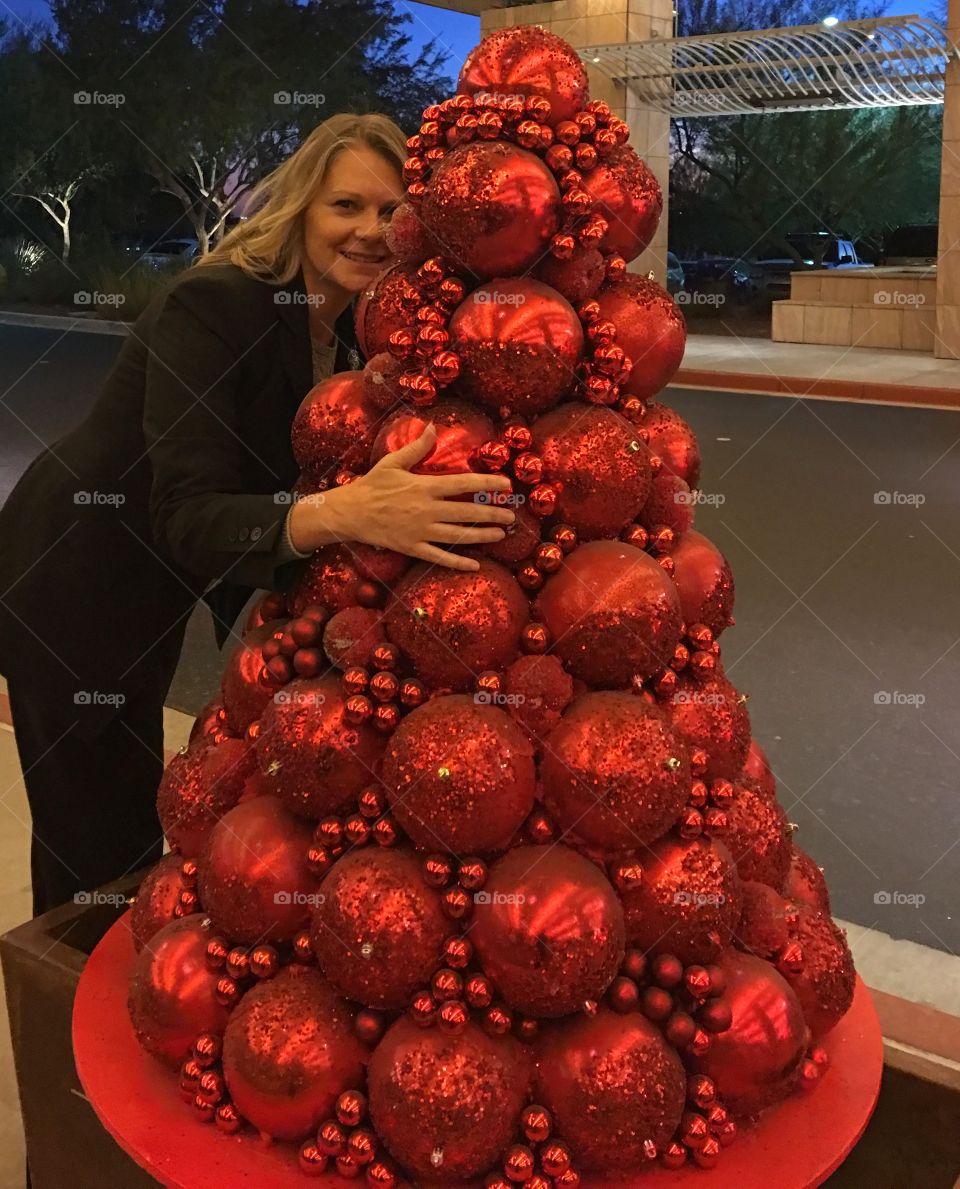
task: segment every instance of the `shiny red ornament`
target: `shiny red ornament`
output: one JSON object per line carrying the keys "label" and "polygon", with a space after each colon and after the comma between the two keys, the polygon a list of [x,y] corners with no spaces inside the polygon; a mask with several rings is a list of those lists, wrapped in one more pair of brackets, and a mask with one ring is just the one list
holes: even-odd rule
{"label": "shiny red ornament", "polygon": [[418,1182],[458,1185],[488,1170],[511,1141],[526,1099],[531,1073],[530,1052],[511,1036],[491,1037],[472,1022],[455,1036],[437,1028],[423,1029],[403,1016],[388,1031],[370,1058],[368,1073],[370,1119],[387,1149]]}
{"label": "shiny red ornament", "polygon": [[164,833],[172,848],[184,856],[195,859],[219,819],[239,802],[256,770],[255,752],[248,741],[219,734],[213,737],[202,737],[172,757],[163,774],[157,791],[157,811]]}
{"label": "shiny red ornament", "polygon": [[646,435],[647,443],[652,453],[661,459],[665,470],[683,479],[691,489],[696,488],[700,478],[701,460],[698,442],[693,430],[673,408],[656,401],[651,401],[645,408],[644,415],[635,423]]}
{"label": "shiny red ornament", "polygon": [[724,778],[733,780],[741,770],[749,748],[750,736],[750,720],[745,700],[725,677],[716,676],[706,681],[696,679],[685,671],[679,675],[675,690],[665,705],[676,728],[691,750],[703,748],[707,757],[706,769],[701,775],[708,781]]}
{"label": "shiny red ornament", "polygon": [[734,601],[734,583],[731,569],[725,557],[715,545],[700,533],[692,530],[685,533],[671,552],[674,565],[673,578],[677,586],[683,618],[686,624],[702,623],[709,627],[716,638],[726,628],[732,616]]}
{"label": "shiny red ornament", "polygon": [[656,178],[637,153],[630,146],[622,145],[605,154],[596,167],[584,175],[583,187],[594,200],[594,211],[607,219],[608,227],[598,247],[605,253],[616,253],[628,262],[636,258],[651,243],[662,213],[663,199],[661,188]]}
{"label": "shiny red ornament", "polygon": [[696,1069],[712,1079],[723,1102],[732,1114],[743,1116],[755,1113],[784,1099],[796,1086],[809,1041],[809,1033],[798,999],[788,984],[770,964],[759,958],[727,949],[720,963],[727,980],[725,999],[731,1007],[732,1023],[728,1030],[714,1035],[707,1051],[695,1061]]}
{"label": "shiny red ornament", "polygon": [[264,713],[256,746],[260,770],[283,802],[301,816],[316,818],[346,810],[366,785],[383,752],[384,741],[370,724],[350,724],[345,717],[345,695],[338,675],[330,674],[320,678],[295,680],[285,687]]}
{"label": "shiny red ornament", "polygon": [[627,544],[614,541],[593,541],[580,546],[567,556],[560,571],[548,578],[537,600],[538,615],[554,642],[553,649],[573,675],[594,686],[627,688],[635,677],[646,679],[667,666],[679,640],[681,623],[678,596],[673,582],[649,555]]}
{"label": "shiny red ornament", "polygon": [[758,881],[778,890],[782,888],[789,868],[792,849],[792,836],[784,811],[777,802],[768,800],[747,784],[739,784],[734,798],[727,810],[728,824],[725,841],[736,863],[741,879]]}
{"label": "shiny red ornament", "polygon": [[247,633],[232,651],[224,667],[221,682],[221,695],[228,728],[237,736],[243,735],[251,724],[259,719],[277,687],[262,678],[265,662],[262,647],[286,626],[286,621],[271,621]]}
{"label": "shiny red ornament", "polygon": [[498,702],[511,716],[527,730],[538,748],[546,736],[560,720],[560,716],[573,698],[573,681],[556,656],[521,656],[506,670],[502,703]]}
{"label": "shiny red ornament", "polygon": [[341,467],[356,470],[364,467],[381,417],[380,411],[368,401],[362,371],[348,371],[335,374],[317,384],[303,400],[294,418],[291,429],[291,440],[295,459],[302,470],[314,478],[324,477]]}
{"label": "shiny red ornament", "polygon": [[790,935],[787,903],[775,890],[766,884],[751,880],[743,880],[742,885],[743,898],[740,920],[736,928],[735,941],[739,947],[766,959],[773,960],[788,942]]}
{"label": "shiny red ornament", "polygon": [[[227,725],[226,714],[219,696],[207,704],[196,718],[190,732],[188,742],[192,743],[199,737],[207,737],[224,733],[231,733]],[[248,631],[263,625],[266,621],[253,613],[250,618],[253,622],[249,622],[244,630]]]}
{"label": "shiny red ornament", "polygon": [[803,954],[803,965],[799,972],[785,976],[799,1001],[814,1040],[820,1040],[839,1023],[852,1004],[856,981],[854,963],[845,934],[826,913],[804,907],[800,911],[795,935]]}
{"label": "shiny red ornament", "polygon": [[231,1016],[224,1036],[223,1067],[225,1081],[237,1111],[264,1135],[283,1140],[299,1140],[316,1131],[319,1124],[332,1113],[338,1096],[349,1088],[362,1088],[367,1051],[353,1032],[353,1014],[349,1003],[338,997],[318,970],[293,964],[247,992]]}
{"label": "shiny red ornament", "polygon": [[829,893],[822,869],[818,867],[814,860],[794,843],[792,847],[790,864],[783,886],[783,894],[785,898],[807,906],[813,910],[822,912],[829,916],[831,911]]}
{"label": "shiny red ornament", "polygon": [[462,360],[458,391],[493,412],[503,409],[526,416],[548,409],[573,390],[583,347],[583,329],[570,302],[553,288],[529,277],[498,277],[470,293],[454,313],[450,322],[451,347]]}
{"label": "shiny red ornament", "polygon": [[605,279],[605,259],[596,248],[579,248],[569,258],[562,260],[549,253],[537,265],[533,272],[534,277],[555,289],[568,301],[575,305],[594,296]]}
{"label": "shiny red ornament", "polygon": [[694,519],[694,496],[684,480],[668,471],[661,470],[652,480],[650,492],[638,518],[641,524],[653,535],[661,528],[666,527],[673,533],[675,538],[680,538],[691,529]]}
{"label": "shiny red ornament", "polygon": [[497,563],[484,559],[476,572],[444,570],[424,563],[415,566],[395,587],[385,617],[388,636],[410,661],[418,677],[429,686],[459,691],[473,688],[475,676],[487,669],[504,670],[518,655],[522,631],[529,619],[529,602],[511,573]]}
{"label": "shiny red ornament", "polygon": [[547,101],[548,107],[543,109],[543,119],[552,126],[569,119],[586,106],[589,97],[588,80],[583,63],[566,40],[538,26],[524,25],[498,31],[487,36],[468,54],[459,76],[458,93],[472,96],[485,92],[536,97]]}
{"label": "shiny red ornament", "polygon": [[478,469],[472,465],[473,457],[483,443],[496,436],[496,429],[492,420],[474,406],[462,400],[449,399],[437,403],[421,413],[405,407],[398,410],[385,421],[372,447],[370,461],[372,466],[386,454],[402,448],[421,436],[430,421],[436,426],[436,442],[430,453],[412,468],[414,473],[428,475],[451,475]]}
{"label": "shiny red ornament", "polygon": [[684,963],[714,961],[723,947],[729,944],[739,921],[742,901],[741,885],[732,856],[722,843],[702,838],[684,841],[668,835],[637,854],[643,866],[643,879],[638,887],[622,894],[629,944],[649,954],[669,954]]}
{"label": "shiny red ornament", "polygon": [[546,741],[540,771],[545,806],[559,824],[563,833],[603,851],[614,852],[646,845],[661,836],[674,824],[687,800],[691,780],[688,755],[665,715],[656,707],[629,693],[606,691],[587,694],[575,700]]}
{"label": "shiny red ornament", "polygon": [[182,854],[170,853],[162,857],[151,869],[140,884],[130,912],[129,925],[135,950],[139,953],[157,932],[176,918],[181,894],[192,886],[184,879]]}
{"label": "shiny red ornament", "polygon": [[686,1080],[681,1060],[663,1038],[659,1029],[637,1013],[622,1015],[602,1006],[594,1017],[581,1015],[564,1021],[542,1035],[537,1047],[538,1065],[533,1096],[551,1112],[557,1134],[565,1138],[577,1170],[605,1173],[639,1171],[648,1161],[646,1146],[651,1140],[658,1150],[667,1145],[684,1112]]}
{"label": "shiny red ornament", "polygon": [[346,542],[324,547],[316,552],[291,592],[291,604],[294,614],[301,615],[313,604],[323,604],[330,613],[356,604],[358,588],[365,581],[373,581],[389,585],[396,581],[411,564],[411,559],[403,554],[356,542]]}
{"label": "shiny red ornament", "polygon": [[383,271],[358,296],[355,307],[354,318],[358,344],[363,355],[368,359],[388,349],[391,334],[413,326],[415,309],[418,303],[419,285],[417,275],[419,265],[413,260],[392,265]]}
{"label": "shiny red ornament", "polygon": [[622,391],[642,398],[650,398],[665,387],[680,366],[686,341],[686,329],[682,314],[668,293],[654,281],[633,273],[626,273],[620,280],[606,283],[596,295],[602,317],[610,319],[617,327],[617,342],[633,362],[633,368],[622,385]]}
{"label": "shiny red ornament", "polygon": [[582,541],[614,536],[639,513],[648,498],[652,480],[648,449],[638,437],[633,426],[611,409],[573,403],[563,405],[540,417],[533,424],[533,448],[543,461],[544,478],[559,488],[555,513],[576,530]]}
{"label": "shiny red ornament", "polygon": [[454,148],[433,172],[421,206],[422,216],[459,272],[465,270],[480,278],[522,275],[544,254],[560,223],[560,194],[552,173],[536,155],[512,144],[498,141],[469,143]]}
{"label": "shiny red ornament", "polygon": [[128,1012],[140,1044],[155,1058],[175,1069],[190,1057],[198,1033],[222,1034],[230,1014],[214,995],[219,972],[209,970],[206,959],[207,944],[215,936],[210,924],[196,914],[170,922],[156,933],[139,955],[132,972],[128,996]]}
{"label": "shiny red ornament", "polygon": [[311,928],[312,945],[321,969],[340,993],[371,1008],[403,1008],[417,989],[427,983],[442,960],[443,947],[450,927],[436,891],[420,878],[420,862],[410,850],[372,848],[348,853],[336,863],[323,883],[323,898],[315,908]]}
{"label": "shiny red ornament", "polygon": [[535,777],[532,747],[526,735],[504,711],[465,695],[436,697],[404,718],[389,742],[383,768],[383,780],[395,818],[420,849],[441,848],[460,855],[505,847],[533,807]]}
{"label": "shiny red ornament", "polygon": [[471,937],[483,968],[510,1006],[536,1018],[558,1017],[580,1010],[587,999],[599,999],[616,975],[625,951],[623,911],[613,887],[599,868],[568,846],[557,844],[547,849],[531,846],[517,846],[492,865],[483,893],[477,895]]}
{"label": "shiny red ornament", "polygon": [[202,904],[217,927],[234,940],[251,944],[289,941],[306,925],[320,885],[307,865],[307,852],[311,843],[311,828],[272,797],[262,796],[243,803],[226,814],[214,828],[198,860],[198,891]]}

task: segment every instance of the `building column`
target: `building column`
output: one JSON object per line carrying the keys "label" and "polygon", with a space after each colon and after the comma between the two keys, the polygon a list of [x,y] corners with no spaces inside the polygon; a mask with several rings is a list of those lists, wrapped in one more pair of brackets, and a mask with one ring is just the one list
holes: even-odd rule
{"label": "building column", "polygon": [[[943,116],[943,134],[940,191],[937,273],[935,356],[942,358],[960,358],[960,60],[952,56],[947,66]],[[951,44],[960,44],[960,0],[948,0],[947,34]]]}
{"label": "building column", "polygon": [[[521,25],[538,25],[562,37],[574,47],[648,40],[655,37],[670,38],[673,32],[673,0],[550,0],[546,2],[483,10],[481,17],[481,32],[483,36],[500,29]],[[654,239],[646,251],[629,265],[630,270],[645,273],[652,272],[661,285],[665,283],[668,222],[669,148],[669,117],[641,104],[629,89],[612,81],[592,68],[587,62],[591,98],[606,101],[612,110],[630,126],[630,144],[645,161],[660,183],[664,198],[663,214]]]}

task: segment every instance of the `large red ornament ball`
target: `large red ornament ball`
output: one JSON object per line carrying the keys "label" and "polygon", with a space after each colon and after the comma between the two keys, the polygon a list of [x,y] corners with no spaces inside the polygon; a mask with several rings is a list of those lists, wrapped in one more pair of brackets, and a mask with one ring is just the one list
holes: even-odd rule
{"label": "large red ornament ball", "polygon": [[387,454],[402,448],[420,437],[431,421],[436,427],[435,445],[428,455],[411,468],[413,473],[425,475],[454,475],[477,469],[474,465],[474,455],[482,444],[498,437],[494,422],[476,407],[462,400],[446,399],[422,411],[403,406],[386,419],[373,445],[370,458],[371,467]]}
{"label": "large red ornament ball", "polygon": [[230,1010],[219,1003],[215,995],[218,973],[207,968],[206,947],[216,934],[202,916],[194,914],[171,922],[154,935],[139,955],[132,973],[128,997],[128,1011],[140,1044],[153,1056],[171,1067],[177,1067],[190,1056],[194,1042],[200,1032],[223,1033]]}
{"label": "large red ornament ball", "polygon": [[800,1003],[804,1016],[814,1038],[819,1039],[826,1035],[848,1011],[853,1001],[856,979],[854,963],[845,934],[826,913],[802,907],[795,935],[804,958],[801,970],[786,976]]}
{"label": "large red ornament ball", "polygon": [[644,680],[668,666],[680,637],[681,619],[676,586],[652,557],[632,545],[616,541],[593,541],[580,546],[564,558],[561,568],[546,581],[537,599],[538,612],[554,643],[552,648],[574,676],[598,688],[625,688],[636,675]]}
{"label": "large red ornament ball", "polygon": [[196,858],[218,820],[239,802],[250,779],[256,771],[256,755],[248,741],[223,735],[198,739],[184,751],[174,755],[165,769],[158,788],[157,807],[160,822],[170,846],[184,857]]}
{"label": "large red ornament ball", "polygon": [[588,693],[576,700],[547,739],[540,769],[544,804],[564,831],[590,846],[610,852],[635,848],[654,841],[675,823],[689,796],[691,779],[688,753],[661,710],[630,693],[608,691]]}
{"label": "large red ornament ball", "polygon": [[647,443],[651,453],[661,458],[664,470],[682,478],[692,490],[698,486],[701,468],[701,459],[698,441],[692,428],[673,408],[655,400],[648,403],[642,416],[637,423],[638,429],[645,430]]}
{"label": "large red ornament ball", "polygon": [[736,929],[735,941],[739,947],[766,959],[773,959],[790,939],[790,925],[788,921],[788,905],[785,899],[766,884],[755,881],[742,881],[743,895],[741,917]]}
{"label": "large red ornament ball", "polygon": [[386,611],[387,635],[411,662],[418,676],[431,687],[462,691],[473,687],[475,676],[486,670],[504,670],[518,655],[522,631],[529,619],[529,602],[512,574],[498,563],[483,559],[477,572],[454,571],[423,563],[414,566],[395,587]]}
{"label": "large red ornament ball", "polygon": [[456,1036],[438,1028],[422,1028],[405,1015],[393,1024],[371,1056],[368,1071],[369,1113],[374,1127],[389,1151],[418,1184],[460,1186],[494,1166],[513,1136],[526,1100],[532,1072],[530,1051],[511,1035],[490,1036],[472,1021]]}
{"label": "large red ornament ball", "polygon": [[725,677],[718,675],[704,682],[685,671],[680,674],[675,690],[665,705],[676,728],[690,749],[704,749],[707,754],[707,766],[703,777],[707,782],[719,779],[734,779],[741,770],[748,751],[750,738],[750,723],[746,700]]}
{"label": "large red ornament ball", "polygon": [[732,1023],[730,1029],[713,1035],[709,1049],[696,1060],[697,1070],[712,1079],[725,1106],[738,1115],[749,1115],[764,1109],[787,1097],[797,1084],[810,1036],[798,999],[784,978],[767,961],[729,948],[719,963],[726,979],[724,1000],[732,1009]]}
{"label": "large red ornament ball", "polygon": [[769,800],[748,784],[737,783],[736,794],[727,809],[728,829],[724,839],[736,863],[741,879],[761,882],[778,891],[782,888],[789,869],[792,849],[791,831],[784,812],[778,802]]}
{"label": "large red ornament ball", "polygon": [[282,687],[263,714],[256,746],[259,768],[281,800],[298,815],[315,819],[347,810],[369,780],[383,753],[384,737],[369,723],[354,724],[345,719],[345,697],[339,673],[295,680]]}
{"label": "large red ornament ball", "polygon": [[298,1140],[315,1131],[323,1120],[332,1115],[339,1095],[348,1089],[362,1089],[366,1049],[354,1033],[351,1006],[337,995],[319,970],[295,963],[247,991],[232,1014],[223,1041],[223,1072],[229,1093],[238,1113],[265,1136],[283,1140]]}
{"label": "large red ornament ball", "polygon": [[768,799],[776,799],[776,781],[764,751],[755,739],[751,739],[749,750],[739,779],[751,784]]}
{"label": "large red ornament ball", "polygon": [[371,1008],[392,1009],[406,1007],[415,991],[427,984],[442,962],[443,945],[451,924],[443,910],[438,893],[421,879],[422,859],[405,850],[369,847],[348,852],[331,868],[322,885],[322,898],[314,913],[311,928],[311,944],[322,969],[338,992]]}
{"label": "large red ornament ball", "polygon": [[533,271],[534,277],[555,289],[568,301],[575,305],[588,300],[594,296],[605,279],[606,259],[597,248],[578,248],[569,258],[561,259],[551,253],[542,258]]}
{"label": "large red ornament ball", "polygon": [[647,1162],[643,1146],[650,1140],[660,1150],[669,1142],[684,1113],[686,1078],[680,1058],[654,1025],[638,1012],[622,1015],[602,1005],[594,1016],[582,1015],[545,1028],[537,1045],[538,1064],[533,1098],[550,1112],[558,1135],[569,1145],[576,1169],[604,1173],[636,1171]]}
{"label": "large red ornament ball", "polygon": [[656,178],[638,154],[628,145],[621,145],[606,154],[595,167],[584,174],[583,188],[595,201],[594,211],[607,219],[609,226],[599,246],[602,251],[619,255],[628,262],[636,258],[651,242],[662,214],[663,200],[661,188]]}
{"label": "large red ornament ball", "polygon": [[382,415],[365,397],[362,371],[347,371],[335,374],[317,384],[303,400],[293,420],[291,438],[294,456],[300,468],[314,479],[325,477],[340,469],[360,470],[364,467]]}
{"label": "large red ornament ball", "polygon": [[458,93],[474,96],[479,92],[543,97],[550,103],[549,123],[553,125],[573,118],[589,101],[588,79],[583,63],[568,42],[555,34],[536,26],[524,25],[498,31],[487,36],[467,55],[458,80]]}
{"label": "large red ornament ball", "polygon": [[581,541],[613,537],[641,511],[650,493],[652,479],[649,451],[628,422],[612,409],[570,402],[541,416],[533,424],[533,451],[543,459],[545,480],[559,485],[556,513],[561,520],[576,529]]}
{"label": "large red ornament ball", "polygon": [[704,624],[710,628],[716,637],[729,625],[734,605],[734,581],[730,566],[723,554],[708,538],[692,529],[684,533],[670,555],[674,562],[673,577],[678,590],[683,618],[687,625]]}
{"label": "large red ornament ball", "polygon": [[478,141],[460,146],[448,154],[433,173],[421,206],[422,216],[456,267],[482,278],[519,275],[526,272],[546,251],[560,224],[561,195],[552,173],[535,154],[503,141]]}
{"label": "large red ornament ball", "polygon": [[395,263],[384,270],[358,295],[354,313],[354,321],[358,346],[367,360],[388,349],[391,334],[414,324],[417,305],[418,284],[417,277],[418,263],[414,261]]}
{"label": "large red ornament ball", "polygon": [[535,780],[533,749],[526,735],[504,711],[464,694],[436,697],[406,716],[390,739],[383,767],[383,780],[393,814],[417,847],[428,850],[446,850],[460,855],[504,848],[533,807]]}
{"label": "large red ornament ball", "polygon": [[501,526],[505,529],[506,535],[502,540],[487,543],[477,546],[458,547],[458,551],[466,556],[487,557],[512,567],[517,563],[528,558],[541,543],[542,520],[527,508],[526,504],[511,503],[503,504],[515,513],[514,523]]}
{"label": "large red ornament ball", "polygon": [[664,526],[669,527],[678,539],[692,528],[695,516],[695,497],[684,480],[669,472],[662,470],[653,479],[649,496],[637,518],[638,522],[649,531],[653,532]]}
{"label": "large red ornament ball", "polygon": [[558,843],[546,849],[526,844],[510,850],[492,866],[483,891],[475,896],[474,921],[470,935],[482,967],[510,1006],[534,1017],[554,1018],[580,1010],[587,1000],[598,1000],[616,975],[625,952],[624,912],[616,893],[601,869],[572,848]]}
{"label": "large red ornament ball", "polygon": [[356,605],[358,588],[365,580],[390,585],[402,575],[412,562],[406,555],[358,542],[343,542],[317,550],[290,596],[291,608],[293,615],[301,615],[309,607],[317,605],[325,606],[332,612]]}
{"label": "large red ornament ball", "polygon": [[200,900],[215,925],[231,939],[246,944],[285,942],[306,926],[320,886],[307,864],[307,852],[313,839],[310,826],[289,812],[276,798],[262,795],[239,805],[224,816],[212,832],[198,862],[198,891]]}
{"label": "large red ornament ball", "polygon": [[139,953],[158,931],[175,919],[181,893],[190,886],[184,881],[182,870],[183,860],[181,855],[170,853],[161,858],[151,869],[141,883],[130,912],[129,925],[135,950]]}
{"label": "large red ornament ball", "polygon": [[741,914],[742,890],[733,859],[725,846],[717,841],[701,838],[685,841],[670,835],[637,852],[643,868],[642,880],[637,887],[622,893],[629,945],[651,954],[671,953],[686,964],[712,962],[731,939]]}
{"label": "large red ornament ball", "polygon": [[454,312],[449,326],[451,348],[461,357],[461,369],[457,390],[488,409],[529,416],[551,407],[574,389],[583,348],[583,329],[577,314],[566,298],[548,285],[528,277],[498,277],[472,291]]}
{"label": "large red ornament ball", "polygon": [[437,246],[422,221],[416,208],[410,202],[403,202],[395,209],[385,233],[388,248],[397,260],[419,262],[436,254]]}
{"label": "large red ornament ball", "polygon": [[558,723],[564,710],[573,698],[573,681],[557,657],[550,655],[527,655],[519,658],[506,670],[503,693],[495,701],[529,732],[538,750],[548,734]]}
{"label": "large red ornament ball", "polygon": [[617,329],[616,342],[633,362],[633,367],[622,387],[622,392],[642,398],[652,397],[668,384],[681,364],[686,340],[686,328],[682,314],[667,291],[654,281],[638,274],[626,273],[623,277],[604,286],[597,295],[601,317],[612,321]]}
{"label": "large red ornament ball", "polygon": [[243,735],[251,723],[259,719],[275,691],[275,687],[261,679],[265,664],[262,652],[263,644],[286,626],[286,621],[273,620],[245,634],[228,658],[221,679],[222,700],[229,730],[237,736]]}
{"label": "large red ornament ball", "polygon": [[828,887],[822,870],[809,855],[794,843],[792,847],[790,864],[783,887],[783,896],[787,899],[824,913],[830,916],[831,908]]}
{"label": "large red ornament ball", "polygon": [[326,624],[323,633],[323,645],[326,655],[333,664],[344,670],[352,666],[367,666],[372,648],[386,640],[382,610],[357,606],[345,608],[335,613]]}

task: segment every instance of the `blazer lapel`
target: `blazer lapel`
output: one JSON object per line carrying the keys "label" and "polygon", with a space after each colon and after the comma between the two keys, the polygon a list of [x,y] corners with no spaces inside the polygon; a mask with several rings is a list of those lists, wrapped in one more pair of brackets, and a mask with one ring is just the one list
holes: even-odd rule
{"label": "blazer lapel", "polygon": [[284,370],[290,383],[294,395],[296,408],[313,386],[313,368],[307,297],[301,268],[295,278],[285,286],[273,287],[271,295],[280,329],[278,345]]}

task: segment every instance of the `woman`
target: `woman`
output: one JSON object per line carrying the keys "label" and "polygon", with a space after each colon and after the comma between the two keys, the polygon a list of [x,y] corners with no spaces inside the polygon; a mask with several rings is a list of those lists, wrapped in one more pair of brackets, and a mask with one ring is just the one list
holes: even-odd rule
{"label": "woman", "polygon": [[383,231],[403,192],[404,133],[385,116],[339,114],[326,121],[256,189],[252,213],[201,263],[177,277],[138,319],[87,419],[32,462],[0,512],[0,670],[7,676],[13,723],[33,821],[31,859],[35,914],[155,860],[163,847],[154,799],[162,768],[162,711],[191,610],[208,587],[221,644],[253,589],[288,586],[312,550],[336,540],[358,540],[464,570],[478,564],[440,546],[500,540],[514,513],[487,503],[463,503],[446,497],[509,487],[507,479],[492,475],[418,476],[409,469],[434,445],[433,428],[350,485],[291,504],[289,492],[298,475],[290,445],[291,420],[308,389],[331,372],[361,365],[352,330],[352,301],[390,261]]}

